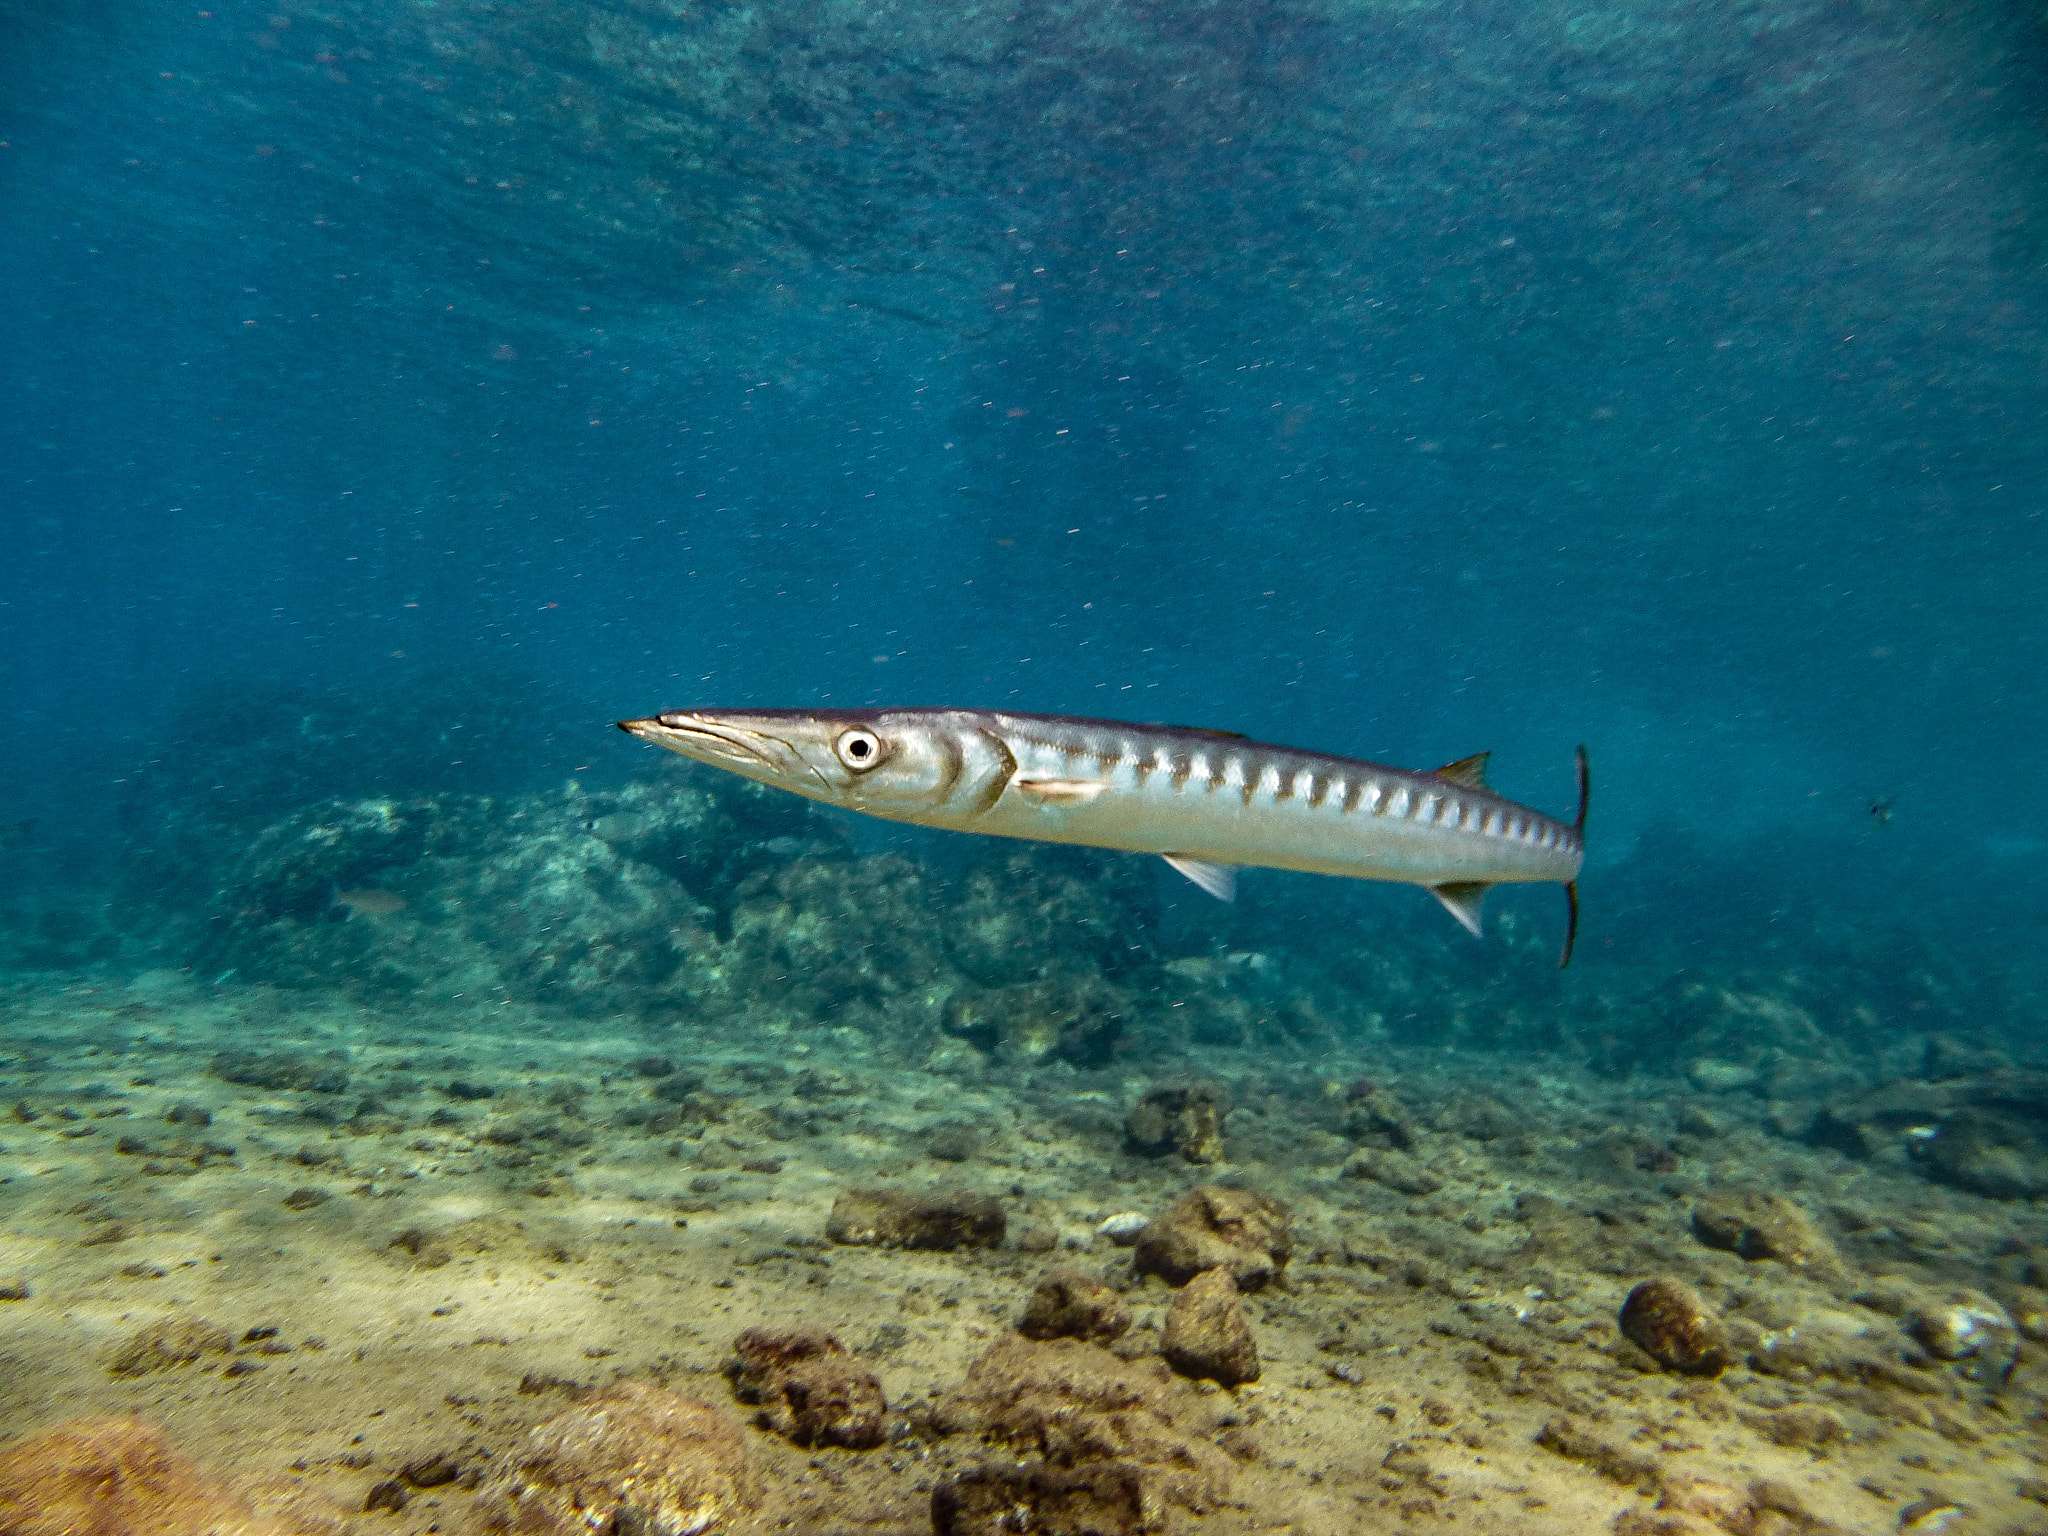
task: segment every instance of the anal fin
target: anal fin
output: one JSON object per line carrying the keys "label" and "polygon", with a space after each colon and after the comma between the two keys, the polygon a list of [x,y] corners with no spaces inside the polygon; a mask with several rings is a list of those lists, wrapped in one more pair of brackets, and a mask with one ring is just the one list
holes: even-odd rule
{"label": "anal fin", "polygon": [[1177,855],[1168,854],[1162,856],[1169,865],[1213,897],[1226,902],[1234,901],[1236,892],[1236,867]]}
{"label": "anal fin", "polygon": [[1483,936],[1483,901],[1493,882],[1473,881],[1469,882],[1453,882],[1429,886],[1430,891],[1457,921],[1475,936]]}

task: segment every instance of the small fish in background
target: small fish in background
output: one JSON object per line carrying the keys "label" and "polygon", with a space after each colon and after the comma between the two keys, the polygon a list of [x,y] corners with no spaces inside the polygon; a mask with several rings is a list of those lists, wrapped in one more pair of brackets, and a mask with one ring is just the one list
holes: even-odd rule
{"label": "small fish in background", "polygon": [[1869,806],[1869,814],[1877,827],[1888,828],[1892,820],[1894,801],[1889,797],[1875,799]]}
{"label": "small fish in background", "polygon": [[380,917],[392,915],[406,909],[408,905],[406,898],[398,892],[379,888],[364,888],[352,890],[336,890],[333,903],[347,910],[349,921],[359,916]]}
{"label": "small fish in background", "polygon": [[0,824],[0,850],[8,850],[28,845],[38,823],[35,817]]}

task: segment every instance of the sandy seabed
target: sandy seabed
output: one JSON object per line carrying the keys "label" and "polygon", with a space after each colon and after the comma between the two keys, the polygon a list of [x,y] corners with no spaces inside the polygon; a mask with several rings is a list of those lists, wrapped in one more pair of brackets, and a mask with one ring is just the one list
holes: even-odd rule
{"label": "sandy seabed", "polygon": [[[1166,1530],[1467,1533],[2048,1531],[2042,1317],[2028,1311],[2039,1210],[1932,1185],[1899,1159],[1858,1160],[1771,1134],[1756,1098],[1674,1082],[1605,1080],[1536,1061],[1397,1051],[1286,1064],[1226,1051],[1146,1070],[960,1076],[897,1065],[853,1029],[746,1039],[554,1018],[519,1005],[367,1007],[160,971],[125,981],[41,976],[10,988],[0,1054],[0,1289],[0,1434],[13,1444],[78,1415],[138,1415],[288,1531],[482,1532],[477,1487],[532,1428],[613,1381],[649,1381],[717,1406],[745,1430],[766,1493],[715,1529],[928,1533],[934,1488],[991,1453],[931,1412],[1006,1335],[1044,1272],[1074,1266],[1116,1286],[1136,1320],[1117,1353],[1142,1365],[1155,1355],[1172,1290],[1097,1229],[1120,1212],[1157,1216],[1198,1183],[1254,1189],[1290,1207],[1295,1250],[1281,1280],[1243,1299],[1263,1368],[1256,1383],[1185,1385],[1189,1426],[1231,1453],[1228,1497],[1204,1513],[1168,1510]],[[752,1423],[723,1370],[744,1328],[829,1328],[887,1392],[890,1437],[871,1450],[803,1449]],[[826,1219],[841,1191],[959,1189],[1000,1200],[1008,1221],[1002,1247],[929,1252],[831,1243]],[[1668,1373],[1619,1336],[1616,1314],[1632,1285],[1660,1273],[1691,1282],[1729,1322],[1736,1362],[1716,1379]],[[1124,1118],[1151,1083],[1193,1074],[1229,1088],[1220,1164],[1128,1153]],[[1703,1241],[1694,1216],[1703,1198],[1740,1187],[1790,1196],[1823,1251],[1815,1262],[1745,1257]],[[1914,1345],[1910,1319],[1962,1287],[2000,1289],[2018,1334],[1950,1362]],[[1382,1146],[1327,1128],[1360,1093],[1408,1107],[1415,1121]],[[199,1321],[203,1347],[182,1363],[132,1348],[153,1327]],[[399,1472],[438,1459],[464,1475],[413,1487]]]}

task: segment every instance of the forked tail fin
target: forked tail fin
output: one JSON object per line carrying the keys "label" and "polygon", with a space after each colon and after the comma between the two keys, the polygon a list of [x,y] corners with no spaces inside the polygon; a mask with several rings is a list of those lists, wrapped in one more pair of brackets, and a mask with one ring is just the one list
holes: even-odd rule
{"label": "forked tail fin", "polygon": [[[1584,746],[1580,745],[1576,750],[1576,767],[1578,791],[1578,806],[1573,831],[1583,851],[1583,837],[1590,797],[1590,781],[1588,755]],[[1579,918],[1578,883],[1574,880],[1564,883],[1568,902],[1568,929],[1559,965],[1560,970],[1569,966],[1575,944]]]}

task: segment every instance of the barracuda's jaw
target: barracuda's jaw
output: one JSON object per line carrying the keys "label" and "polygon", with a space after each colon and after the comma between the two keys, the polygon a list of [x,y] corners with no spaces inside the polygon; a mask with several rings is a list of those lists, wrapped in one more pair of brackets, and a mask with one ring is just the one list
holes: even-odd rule
{"label": "barracuda's jaw", "polygon": [[752,730],[731,721],[680,712],[669,712],[651,717],[617,722],[621,730],[685,757],[759,781],[813,797],[830,796],[831,786],[821,782],[799,746],[781,735]]}

